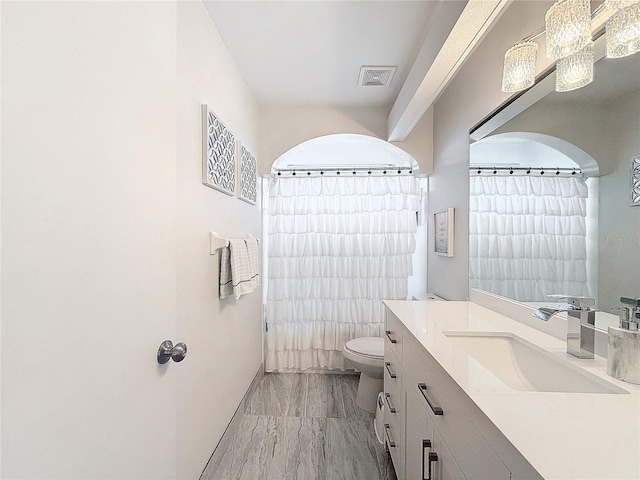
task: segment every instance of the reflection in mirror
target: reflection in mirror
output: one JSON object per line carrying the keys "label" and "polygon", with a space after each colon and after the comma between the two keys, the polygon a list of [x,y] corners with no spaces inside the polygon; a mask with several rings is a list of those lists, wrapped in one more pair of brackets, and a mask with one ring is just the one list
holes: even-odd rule
{"label": "reflection in mirror", "polygon": [[[545,295],[556,294],[596,297],[598,309],[613,315],[598,314],[598,327],[617,324],[616,308],[621,296],[640,297],[640,209],[631,205],[631,162],[640,152],[640,57],[635,55],[623,59],[601,59],[596,63],[594,83],[584,88],[571,92],[537,95],[540,100],[506,122],[490,119],[481,126],[482,136],[472,135],[470,162],[470,225],[469,254],[471,287],[534,305],[550,303]],[[547,88],[540,83],[531,89]]]}

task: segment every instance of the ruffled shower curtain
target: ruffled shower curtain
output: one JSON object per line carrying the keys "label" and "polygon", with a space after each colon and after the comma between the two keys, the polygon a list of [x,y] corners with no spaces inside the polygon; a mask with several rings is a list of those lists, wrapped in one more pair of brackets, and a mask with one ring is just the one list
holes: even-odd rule
{"label": "ruffled shower curtain", "polygon": [[275,178],[271,181],[268,205],[268,274],[266,356],[266,371],[293,369],[345,369],[342,351],[344,345],[349,339],[365,336],[381,336],[384,318],[383,299],[405,299],[407,295],[407,279],[412,273],[412,254],[415,250],[416,214],[419,204],[419,187],[416,179],[409,176],[393,177],[342,177]]}
{"label": "ruffled shower curtain", "polygon": [[470,205],[469,242],[470,286],[521,301],[536,302],[545,301],[548,294],[561,294],[589,296],[587,277],[586,218],[588,189],[584,179],[575,177],[542,177],[470,176]]}

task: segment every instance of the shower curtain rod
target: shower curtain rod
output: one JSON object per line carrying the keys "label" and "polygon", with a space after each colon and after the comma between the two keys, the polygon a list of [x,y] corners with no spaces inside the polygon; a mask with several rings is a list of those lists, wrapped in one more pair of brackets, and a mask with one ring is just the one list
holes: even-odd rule
{"label": "shower curtain rod", "polygon": [[413,168],[405,166],[381,165],[375,166],[328,166],[318,167],[306,166],[283,168],[278,169],[272,176],[281,176],[285,174],[289,174],[293,176],[300,175],[307,175],[318,174],[322,175],[325,173],[340,175],[341,173],[354,175],[358,173],[392,175],[413,174]]}
{"label": "shower curtain rod", "polygon": [[554,175],[581,175],[582,171],[580,167],[575,168],[569,167],[530,167],[508,166],[477,166],[469,165],[469,171],[479,175],[484,172],[490,172],[497,176],[498,173],[503,174],[506,172],[512,174],[516,172],[521,173],[526,173],[527,175],[536,174],[543,175],[547,174]]}

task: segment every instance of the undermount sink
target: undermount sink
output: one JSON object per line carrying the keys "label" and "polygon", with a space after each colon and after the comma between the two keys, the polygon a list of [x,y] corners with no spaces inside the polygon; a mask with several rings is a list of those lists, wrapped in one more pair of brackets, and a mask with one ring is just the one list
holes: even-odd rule
{"label": "undermount sink", "polygon": [[470,332],[466,331],[456,332],[442,332],[478,362],[511,388],[516,390],[542,392],[564,392],[610,394],[623,394],[628,392],[559,358],[513,334],[502,332]]}

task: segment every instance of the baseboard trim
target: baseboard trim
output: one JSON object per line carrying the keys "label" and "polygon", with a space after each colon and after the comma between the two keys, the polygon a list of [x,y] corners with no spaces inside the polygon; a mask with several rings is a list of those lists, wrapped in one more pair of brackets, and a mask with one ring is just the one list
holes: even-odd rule
{"label": "baseboard trim", "polygon": [[200,477],[202,479],[205,472],[210,468],[214,468],[219,463],[229,447],[245,412],[246,408],[259,384],[264,376],[264,364],[261,364],[233,416],[216,447],[215,448]]}

